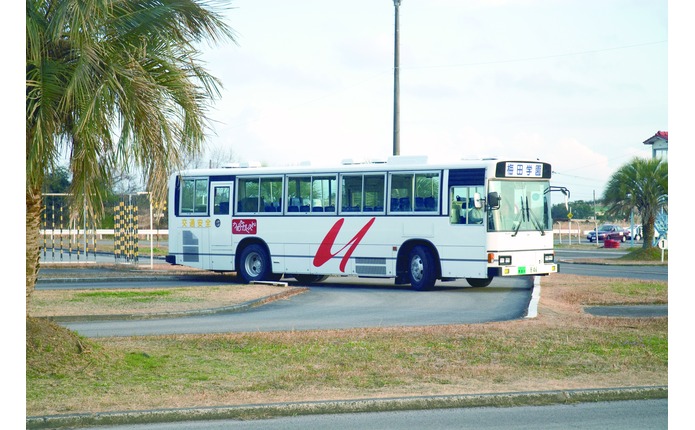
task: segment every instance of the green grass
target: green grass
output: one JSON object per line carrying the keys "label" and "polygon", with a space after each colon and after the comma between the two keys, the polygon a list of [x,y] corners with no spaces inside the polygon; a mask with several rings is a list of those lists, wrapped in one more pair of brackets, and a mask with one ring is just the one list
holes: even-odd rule
{"label": "green grass", "polygon": [[643,281],[639,282],[617,281],[608,284],[608,289],[615,294],[623,296],[627,299],[644,298],[648,301],[658,302],[653,297],[661,296],[666,297],[668,290],[668,284],[661,282],[647,282]]}
{"label": "green grass", "polygon": [[152,291],[93,291],[76,293],[70,301],[85,301],[89,299],[94,301],[105,300],[110,300],[129,301],[143,303],[156,301],[173,295],[173,290],[154,290]]}
{"label": "green grass", "polygon": [[559,328],[541,333],[520,333],[515,329],[487,332],[463,328],[438,330],[434,329],[346,331],[325,336],[315,333],[297,333],[293,336],[277,335],[220,335],[214,336],[146,338],[123,341],[99,341],[104,354],[90,363],[63,367],[63,372],[40,373],[27,369],[27,397],[36,409],[43,401],[48,404],[109,394],[114,400],[126,402],[129,393],[137,392],[156,401],[159,396],[175,396],[184,391],[205,392],[210,396],[222,398],[230,393],[257,395],[280,391],[290,393],[303,390],[335,389],[367,392],[386,388],[405,389],[422,384],[446,385],[457,384],[466,379],[490,378],[500,384],[509,384],[520,378],[538,378],[559,379],[579,376],[617,374],[628,368],[638,368],[651,372],[667,372],[668,346],[665,320],[654,320],[631,327],[578,327]]}
{"label": "green grass", "polygon": [[[623,260],[638,261],[661,261],[662,257],[662,250],[657,247],[652,247],[648,248],[639,248],[630,250],[626,255],[619,258]],[[663,251],[664,256],[663,257],[664,261],[668,261],[668,249]]]}

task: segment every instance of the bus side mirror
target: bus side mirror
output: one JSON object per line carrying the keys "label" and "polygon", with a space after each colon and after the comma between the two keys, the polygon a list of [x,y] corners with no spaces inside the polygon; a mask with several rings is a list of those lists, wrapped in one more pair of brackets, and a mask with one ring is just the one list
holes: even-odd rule
{"label": "bus side mirror", "polygon": [[493,209],[498,209],[500,205],[500,197],[498,193],[499,192],[490,192],[489,194],[488,192],[487,202],[490,208]]}
{"label": "bus side mirror", "polygon": [[568,211],[569,211],[569,204],[570,192],[568,188],[555,186],[551,186],[545,190],[545,194],[546,193],[553,191],[561,191],[564,195],[565,206]]}

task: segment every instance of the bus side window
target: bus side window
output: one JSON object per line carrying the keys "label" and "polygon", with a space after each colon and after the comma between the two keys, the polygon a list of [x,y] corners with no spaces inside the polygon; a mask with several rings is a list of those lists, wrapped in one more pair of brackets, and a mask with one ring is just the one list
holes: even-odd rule
{"label": "bus side window", "polygon": [[253,213],[258,211],[259,193],[259,178],[255,177],[249,178],[240,178],[238,181],[238,185],[236,198],[237,202],[237,212],[249,212]]}
{"label": "bus side window", "polygon": [[280,177],[272,177],[270,178],[260,178],[260,202],[259,212],[281,212],[281,204],[283,189],[283,179]]}
{"label": "bus side window", "polygon": [[362,197],[363,179],[362,175],[341,175],[342,186],[341,207],[341,212],[353,212],[362,210]]}
{"label": "bus side window", "polygon": [[415,201],[415,211],[435,211],[438,209],[439,191],[439,173],[433,173],[415,174],[415,185],[414,189]]}
{"label": "bus side window", "polygon": [[467,205],[468,199],[468,193],[469,191],[467,187],[454,187],[451,189],[450,200],[451,204],[450,211],[450,224],[466,224],[468,211]]}
{"label": "bus side window", "polygon": [[208,179],[184,179],[182,188],[181,189],[181,214],[203,214],[207,212],[208,198]]}
{"label": "bus side window", "polygon": [[385,177],[382,173],[378,175],[364,175],[364,195],[363,199],[365,206],[370,208],[375,212],[384,212],[384,204],[385,196],[384,192],[385,186]]}
{"label": "bus side window", "polygon": [[413,210],[411,197],[413,189],[413,174],[391,174],[391,187],[390,191],[391,199],[391,206],[390,210],[393,212],[409,212]]}
{"label": "bus side window", "polygon": [[452,189],[452,195],[450,199],[451,203],[450,214],[450,224],[465,224],[466,220],[465,218],[464,201],[460,195],[460,190],[456,189]]}

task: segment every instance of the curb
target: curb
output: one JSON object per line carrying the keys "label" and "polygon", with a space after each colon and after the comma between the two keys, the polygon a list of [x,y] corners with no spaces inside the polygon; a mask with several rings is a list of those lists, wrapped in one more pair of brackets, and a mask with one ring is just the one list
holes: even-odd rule
{"label": "curb", "polygon": [[193,275],[197,280],[204,281],[217,281],[221,279],[218,275],[175,273],[170,273],[159,271],[152,274],[141,274],[126,276],[121,275],[115,276],[81,278],[75,277],[38,277],[36,283],[37,285],[47,283],[78,283],[86,281],[97,283],[115,282],[122,281],[142,282],[153,281],[169,281],[173,279],[182,280],[189,280]]}
{"label": "curb", "polygon": [[26,429],[73,428],[102,425],[126,425],[209,420],[256,420],[300,415],[378,412],[433,409],[487,407],[544,406],[548,405],[611,401],[661,399],[668,398],[668,386],[656,386],[654,387],[637,387],[509,393],[459,395],[329,401],[280,403],[199,408],[160,409],[154,410],[113,412],[26,417]]}
{"label": "curb", "polygon": [[560,263],[566,264],[589,265],[593,265],[616,266],[652,266],[657,267],[664,266],[668,266],[668,262],[652,262],[648,263],[642,262],[616,261],[601,260],[581,259],[562,259],[557,261]]}

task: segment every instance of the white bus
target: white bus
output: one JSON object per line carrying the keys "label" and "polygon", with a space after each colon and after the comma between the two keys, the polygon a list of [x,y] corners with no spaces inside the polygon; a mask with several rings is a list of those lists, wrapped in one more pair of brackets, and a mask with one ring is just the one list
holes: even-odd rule
{"label": "white bus", "polygon": [[393,278],[396,284],[410,284],[417,290],[431,289],[437,282],[465,278],[472,287],[485,287],[496,276],[522,276],[545,275],[558,271],[553,248],[550,191],[561,190],[568,196],[567,189],[550,185],[551,165],[543,162],[487,159],[458,161],[444,164],[430,164],[425,157],[396,156],[383,163],[344,163],[337,167],[240,167],[181,171],[171,176],[169,186],[169,263],[220,272],[236,272],[243,282],[276,281],[284,277],[292,277],[303,283],[319,282],[329,276],[347,276]]}

